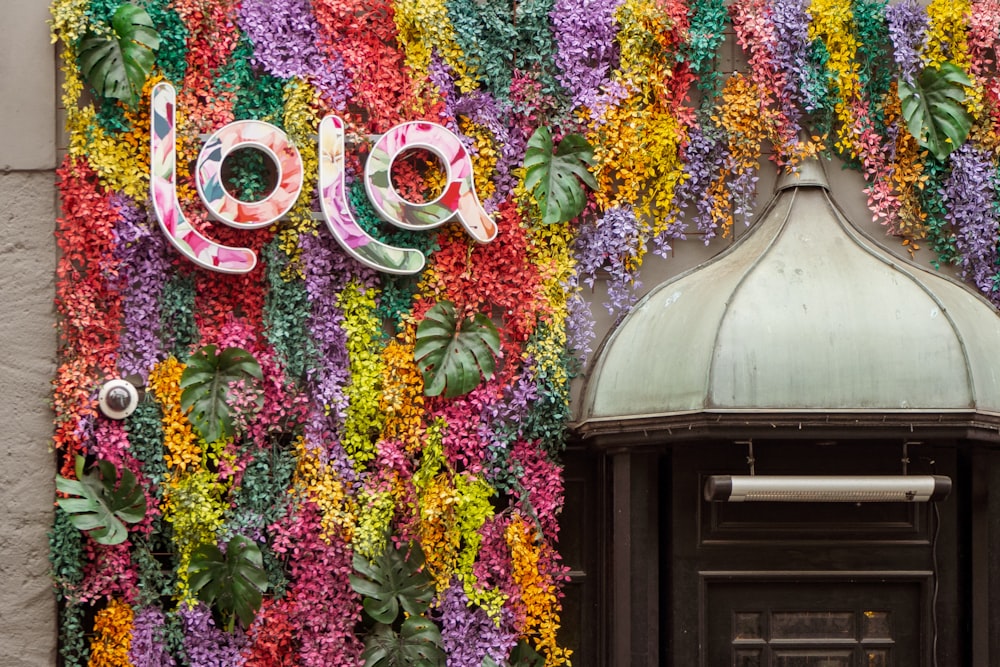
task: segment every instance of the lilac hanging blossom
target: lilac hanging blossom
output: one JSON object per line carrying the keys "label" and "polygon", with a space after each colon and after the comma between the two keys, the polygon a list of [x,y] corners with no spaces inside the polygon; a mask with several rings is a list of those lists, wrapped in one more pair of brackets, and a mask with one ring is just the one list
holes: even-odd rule
{"label": "lilac hanging blossom", "polygon": [[310,309],[308,320],[308,329],[317,353],[316,361],[306,371],[307,388],[310,394],[310,406],[305,428],[305,436],[307,444],[326,453],[347,480],[356,476],[346,454],[339,442],[339,434],[347,415],[348,401],[344,390],[350,379],[349,362],[347,354],[347,334],[343,327],[344,315],[337,303],[338,296],[354,272],[348,259],[335,243],[329,234],[321,233],[317,235],[305,234],[300,236],[301,257]]}
{"label": "lilac hanging blossom", "polygon": [[706,196],[713,181],[720,172],[727,158],[726,143],[714,132],[705,132],[705,125],[697,125],[689,128],[689,143],[685,150],[684,170],[686,178],[675,190],[675,208],[679,210],[686,209],[694,202],[696,210],[691,218],[698,232],[702,234],[706,245],[716,236],[717,224],[712,214],[712,202],[710,197]]}
{"label": "lilac hanging blossom", "polygon": [[167,649],[163,638],[164,634],[165,616],[160,607],[144,607],[134,615],[131,643],[129,650],[129,661],[135,665],[145,667],[173,667],[177,664]]}
{"label": "lilac hanging blossom", "polygon": [[114,229],[115,239],[115,258],[121,263],[115,284],[122,294],[123,325],[120,340],[118,363],[119,371],[124,375],[138,374],[146,379],[152,366],[165,357],[160,336],[160,307],[159,298],[170,270],[170,256],[164,237],[145,210],[123,195],[115,194],[114,201],[120,216]]}
{"label": "lilac hanging blossom", "polygon": [[997,283],[1000,258],[997,247],[997,236],[1000,229],[1000,215],[997,198],[998,185],[995,165],[989,152],[968,142],[950,155],[952,170],[941,191],[943,206],[947,212],[945,217],[955,230],[956,245],[961,257],[960,265],[962,277],[973,282],[979,290],[996,302],[1000,301],[1000,291]]}
{"label": "lilac hanging blossom", "polygon": [[437,88],[443,102],[444,110],[441,114],[440,122],[450,130],[456,133],[469,149],[471,143],[460,134],[456,121],[455,106],[460,95],[456,82],[456,78],[453,70],[435,51],[432,55],[428,70],[428,77],[431,83]]}
{"label": "lilac hanging blossom", "polygon": [[343,255],[332,248],[327,235],[303,234],[300,238],[304,274],[310,309],[308,324],[309,331],[316,345],[318,362],[307,371],[307,378],[312,389],[314,401],[325,408],[329,413],[334,424],[341,424],[346,416],[347,400],[343,394],[343,388],[349,378],[348,361],[346,354],[346,333],[343,328],[344,316],[337,303],[337,297],[345,286],[344,276],[346,271]]}
{"label": "lilac hanging blossom", "polygon": [[456,134],[471,153],[477,150],[473,141],[462,133],[456,121],[459,116],[465,116],[475,123],[486,127],[491,133],[499,150],[499,155],[493,172],[494,192],[483,204],[487,212],[493,213],[502,202],[507,200],[519,182],[512,171],[521,164],[527,143],[527,135],[520,126],[510,121],[511,109],[486,91],[478,90],[463,94],[456,88],[453,70],[435,54],[432,58],[428,76],[441,93],[446,111],[443,115],[442,123]]}
{"label": "lilac hanging blossom", "polygon": [[920,53],[922,49],[929,23],[928,17],[922,3],[917,0],[902,0],[898,3],[888,5],[885,10],[889,33],[894,49],[893,57],[900,70],[900,78],[912,84],[914,74],[920,65]]}
{"label": "lilac hanging blossom", "polygon": [[[807,11],[810,0],[775,0],[772,7],[772,17],[776,38],[773,55],[776,66],[785,73],[783,97],[800,105],[806,113],[812,113],[822,106],[822,97],[825,91],[825,72],[820,71],[813,63],[810,56],[810,41],[808,29],[811,18]],[[782,108],[790,120],[799,116],[787,108]]]}
{"label": "lilac hanging blossom", "polygon": [[197,606],[191,607],[182,606],[179,612],[182,622],[184,634],[183,646],[189,667],[241,667],[246,660],[241,653],[247,637],[242,633],[228,633],[216,626],[210,610],[201,602]]}
{"label": "lilac hanging blossom", "polygon": [[[733,215],[734,219],[742,220],[745,226],[749,226],[752,220],[754,205],[756,201],[756,192],[759,175],[758,168],[739,170],[730,184],[731,199],[733,203]],[[731,165],[730,169],[735,170]]]}
{"label": "lilac hanging blossom", "polygon": [[309,80],[338,109],[343,109],[350,94],[351,79],[339,56],[332,60],[316,42],[316,35],[323,34],[313,14],[310,0],[244,0],[239,11],[239,26],[254,45],[253,64],[260,66],[271,75],[284,79],[296,77]]}
{"label": "lilac hanging blossom", "polygon": [[538,399],[538,394],[536,378],[531,369],[534,365],[533,359],[529,357],[522,364],[523,370],[514,383],[504,388],[502,400],[492,402],[484,406],[483,420],[479,428],[478,435],[486,444],[489,460],[486,467],[485,474],[488,479],[499,479],[507,474],[506,463],[510,446],[523,435],[523,419]]}
{"label": "lilac hanging blossom", "polygon": [[623,0],[555,0],[550,14],[553,36],[558,48],[554,57],[559,70],[557,79],[562,87],[571,94],[573,106],[583,106],[594,110],[598,105],[598,93],[608,81],[610,74],[618,66],[619,54],[616,32],[615,12]]}
{"label": "lilac hanging blossom", "polygon": [[514,176],[513,170],[521,165],[527,144],[528,137],[522,125],[511,121],[511,109],[502,105],[489,93],[482,91],[474,91],[459,98],[455,106],[455,113],[467,116],[470,120],[489,129],[500,152],[494,168],[493,180],[495,187],[494,194],[483,203],[488,212],[493,212],[500,204],[508,199],[518,183],[518,178]]}
{"label": "lilac hanging blossom", "polygon": [[444,594],[436,614],[441,626],[442,645],[447,655],[447,667],[480,667],[487,655],[498,665],[505,664],[510,652],[517,643],[517,634],[514,630],[510,611],[504,608],[499,624],[491,619],[482,608],[470,604],[459,582],[455,581]]}
{"label": "lilac hanging blossom", "polygon": [[575,353],[581,363],[586,364],[592,352],[592,343],[596,337],[595,330],[595,321],[587,301],[577,289],[570,292],[567,302],[568,314],[566,325],[567,348]]}
{"label": "lilac hanging blossom", "polygon": [[582,225],[574,244],[579,274],[584,284],[594,288],[599,273],[607,271],[607,285],[609,301],[604,304],[611,314],[627,312],[637,300],[637,290],[642,286],[638,279],[638,263],[635,258],[645,252],[645,242],[638,219],[630,206],[610,208],[599,221]]}

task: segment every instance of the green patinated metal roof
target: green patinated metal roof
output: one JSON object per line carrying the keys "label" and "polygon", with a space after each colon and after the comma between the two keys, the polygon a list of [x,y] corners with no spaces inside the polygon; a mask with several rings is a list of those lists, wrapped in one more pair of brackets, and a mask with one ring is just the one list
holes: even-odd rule
{"label": "green patinated metal roof", "polygon": [[989,303],[955,281],[900,260],[853,228],[831,199],[820,162],[810,161],[795,175],[782,176],[774,198],[752,231],[733,247],[707,263],[661,285],[644,298],[605,341],[587,381],[578,431],[585,435],[641,428],[672,428],[699,415],[701,420],[751,413],[757,422],[785,414],[811,415],[814,422],[830,415],[865,415],[854,423],[871,423],[887,416],[899,423],[921,413],[970,423],[1000,416],[1000,319]]}

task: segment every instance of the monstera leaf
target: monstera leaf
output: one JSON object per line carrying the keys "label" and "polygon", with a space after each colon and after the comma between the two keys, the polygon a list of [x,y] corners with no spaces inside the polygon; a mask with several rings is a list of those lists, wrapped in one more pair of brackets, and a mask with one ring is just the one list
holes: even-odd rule
{"label": "monstera leaf", "polygon": [[190,590],[200,599],[217,610],[223,618],[228,631],[232,631],[237,617],[245,628],[249,628],[262,602],[262,595],[268,584],[267,575],[263,567],[261,551],[253,541],[241,535],[236,535],[229,541],[224,554],[214,543],[202,544],[193,552],[188,570]]}
{"label": "monstera leaf", "polygon": [[146,511],[146,498],[133,473],[123,468],[120,473],[112,463],[102,460],[85,475],[85,459],[78,455],[75,462],[76,480],[66,478],[59,475],[56,479],[57,490],[73,497],[56,499],[60,508],[67,513],[72,524],[81,531],[89,531],[89,535],[99,543],[109,545],[121,544],[127,537],[127,530],[123,523],[138,523],[144,518]]}
{"label": "monstera leaf", "polygon": [[964,104],[966,97],[965,87],[973,84],[962,69],[950,62],[943,62],[940,67],[927,66],[912,84],[902,80],[897,85],[904,119],[911,134],[920,146],[931,152],[940,161],[964,143],[972,126],[972,120]]}
{"label": "monstera leaf", "polygon": [[192,354],[181,376],[180,385],[182,389],[181,404],[183,409],[190,410],[189,419],[192,425],[208,443],[231,436],[233,432],[233,419],[227,402],[230,383],[240,380],[259,380],[263,377],[260,366],[250,353],[240,348],[226,348],[219,355],[215,345],[209,345]]}
{"label": "monstera leaf", "polygon": [[356,552],[352,561],[356,573],[350,575],[350,581],[353,589],[363,596],[363,605],[366,612],[376,621],[383,624],[392,624],[396,619],[401,608],[413,617],[418,616],[427,610],[434,593],[431,578],[423,569],[424,555],[419,545],[414,543],[407,558],[405,548],[397,549],[389,540],[385,551],[372,562]]}
{"label": "monstera leaf", "polygon": [[594,189],[599,186],[587,167],[594,164],[593,149],[582,135],[569,134],[554,148],[550,130],[544,126],[539,126],[528,141],[524,164],[526,170],[525,188],[535,196],[543,215],[542,223],[549,224],[568,221],[579,214],[586,204],[586,195],[580,181]]}
{"label": "monstera leaf", "polygon": [[400,632],[396,633],[390,625],[379,623],[366,638],[365,643],[366,648],[362,656],[365,661],[365,667],[441,667],[445,665],[446,657],[440,647],[442,641],[439,629],[432,621],[420,616],[415,616],[406,619],[402,624]]}
{"label": "monstera leaf", "polygon": [[134,104],[138,99],[146,79],[154,64],[155,52],[159,48],[160,38],[149,15],[142,8],[126,3],[118,8],[112,18],[109,30],[104,34],[89,34],[81,41],[79,49],[79,62],[82,73],[100,95]]}
{"label": "monstera leaf", "polygon": [[486,315],[479,313],[473,318],[459,320],[454,304],[443,300],[430,309],[417,328],[414,357],[423,375],[426,395],[431,396],[443,395],[449,398],[466,394],[480,384],[480,375],[490,380],[495,369],[494,355],[500,352],[499,334],[492,322]]}

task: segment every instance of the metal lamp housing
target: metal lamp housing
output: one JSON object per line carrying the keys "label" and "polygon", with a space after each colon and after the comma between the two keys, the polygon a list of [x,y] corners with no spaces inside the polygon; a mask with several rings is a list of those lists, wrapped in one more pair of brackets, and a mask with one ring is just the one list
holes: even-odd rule
{"label": "metal lamp housing", "polygon": [[950,494],[952,483],[950,477],[939,475],[817,476],[767,475],[712,475],[706,481],[704,493],[705,501],[743,502],[935,502],[944,500]]}

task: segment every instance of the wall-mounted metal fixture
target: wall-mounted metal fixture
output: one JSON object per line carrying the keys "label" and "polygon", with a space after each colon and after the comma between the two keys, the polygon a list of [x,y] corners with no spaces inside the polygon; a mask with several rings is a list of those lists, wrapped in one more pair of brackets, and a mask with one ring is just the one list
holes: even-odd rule
{"label": "wall-mounted metal fixture", "polygon": [[139,398],[137,389],[132,383],[123,379],[114,379],[107,382],[102,386],[98,396],[100,410],[106,416],[112,419],[121,420],[129,416],[135,409],[138,404]]}
{"label": "wall-mounted metal fixture", "polygon": [[933,502],[944,500],[949,494],[952,484],[950,477],[938,475],[824,476],[763,475],[712,475],[705,481],[704,496],[707,501],[742,502],[758,501],[777,502]]}

